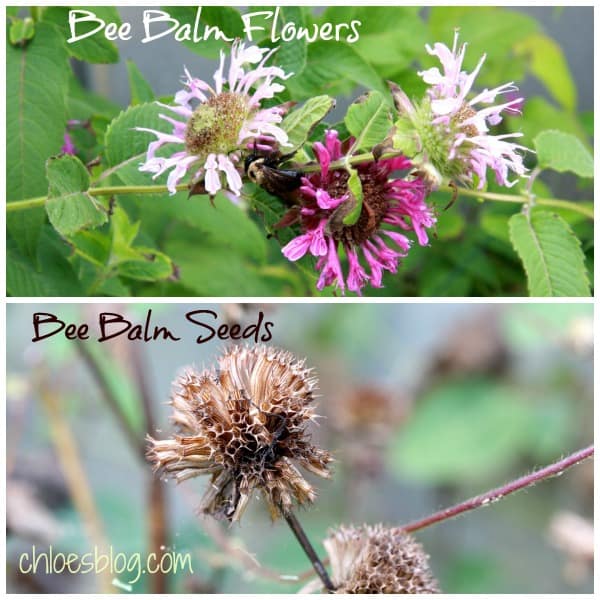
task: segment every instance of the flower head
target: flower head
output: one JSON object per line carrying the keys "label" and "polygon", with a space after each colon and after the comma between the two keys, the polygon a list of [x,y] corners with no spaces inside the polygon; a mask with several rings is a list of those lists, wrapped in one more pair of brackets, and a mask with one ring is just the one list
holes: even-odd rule
{"label": "flower head", "polygon": [[336,593],[357,594],[410,594],[439,593],[438,585],[429,568],[428,557],[421,545],[399,528],[386,528],[381,525],[369,526],[342,526],[331,532],[329,536],[323,543],[331,561],[333,583],[336,587]]}
{"label": "flower head", "polygon": [[[509,187],[515,184],[517,180],[509,181],[510,171],[520,177],[527,173],[520,152],[528,149],[511,140],[521,137],[521,133],[490,135],[490,127],[497,125],[502,121],[503,113],[519,113],[524,100],[515,94],[518,88],[511,82],[477,93],[473,92],[473,85],[487,55],[483,55],[473,72],[469,73],[461,69],[467,44],[458,45],[458,33],[456,31],[452,50],[442,43],[425,46],[429,54],[439,59],[442,69],[434,67],[418,73],[429,86],[426,98],[419,107],[406,107],[407,98],[401,94],[396,94],[396,104],[400,102],[401,112],[414,124],[427,159],[445,176],[471,186],[476,184],[479,189],[485,186],[488,167],[493,170],[498,184]],[[498,97],[507,94],[506,101],[495,104]]]}
{"label": "flower head", "polygon": [[306,481],[294,463],[322,477],[329,477],[330,454],[312,445],[306,429],[309,422],[315,419],[313,402],[317,381],[305,364],[285,351],[263,347],[246,348],[234,347],[218,359],[218,368],[199,372],[189,369],[176,379],[172,396],[173,420],[179,430],[178,434],[166,440],[149,439],[148,457],[158,470],[179,482],[203,474],[211,474],[211,482],[201,502],[200,511],[231,521],[239,520],[254,490],[261,490],[267,501],[273,518],[291,509],[294,501],[300,504],[315,501],[316,490]]}
{"label": "flower head", "polygon": [[[411,168],[411,162],[403,156],[360,164],[356,167],[362,186],[364,198],[361,213],[355,225],[345,225],[342,220],[352,208],[348,186],[349,172],[344,169],[330,169],[330,163],[342,157],[342,145],[335,130],[327,130],[324,144],[316,142],[313,147],[320,164],[320,171],[306,176],[300,189],[300,220],[303,233],[283,247],[283,254],[290,260],[294,261],[309,253],[317,258],[316,268],[320,271],[317,289],[334,284],[344,292],[346,288],[358,294],[367,283],[374,287],[382,287],[383,271],[396,272],[400,258],[405,257],[412,243],[401,231],[414,231],[421,246],[428,243],[427,229],[436,222],[425,202],[425,187],[419,178],[406,179],[391,177],[393,172]],[[348,259],[348,271],[345,275],[337,252],[341,246]]]}
{"label": "flower head", "polygon": [[[173,106],[157,103],[172,113],[171,115],[159,114],[161,118],[172,126],[172,132],[168,133],[140,127],[136,130],[150,132],[158,138],[149,145],[145,162],[139,170],[154,173],[154,178],[171,169],[166,185],[172,195],[176,192],[176,186],[190,170],[194,181],[204,180],[204,187],[209,194],[214,195],[221,189],[227,189],[238,197],[243,183],[237,167],[241,152],[251,140],[259,139],[263,145],[287,144],[287,134],[278,126],[285,111],[284,107],[261,109],[260,105],[263,100],[272,98],[285,88],[274,80],[289,78],[280,67],[265,65],[275,50],[261,49],[255,46],[246,47],[237,40],[232,46],[228,71],[225,70],[225,54],[221,52],[220,65],[214,75],[214,89],[207,82],[194,78],[185,68],[184,88],[175,95]],[[172,143],[183,147],[168,157],[156,156],[160,147]],[[247,65],[255,66],[246,70]]]}

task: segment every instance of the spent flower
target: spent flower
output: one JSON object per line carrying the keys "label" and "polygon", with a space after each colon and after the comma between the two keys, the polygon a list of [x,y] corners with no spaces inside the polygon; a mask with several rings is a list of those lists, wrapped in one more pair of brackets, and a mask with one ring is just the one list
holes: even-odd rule
{"label": "spent flower", "polygon": [[330,532],[329,536],[323,543],[331,561],[332,577],[337,593],[344,594],[414,594],[439,593],[438,585],[430,570],[428,556],[420,544],[399,528],[386,528],[382,525],[364,526],[342,526]]}
{"label": "spent flower", "polygon": [[[177,184],[191,171],[193,182],[203,181],[207,193],[214,196],[220,189],[229,190],[235,197],[240,195],[242,181],[239,170],[240,156],[251,142],[258,139],[263,146],[286,145],[288,140],[286,132],[278,126],[286,110],[285,105],[261,109],[261,101],[272,98],[285,87],[274,80],[290,77],[280,67],[265,65],[275,51],[252,46],[247,47],[238,40],[232,45],[228,70],[225,69],[225,54],[221,51],[219,67],[214,75],[214,85],[193,77],[185,68],[184,88],[174,96],[174,106],[157,103],[172,113],[158,115],[173,127],[170,133],[139,127],[135,129],[153,133],[157,139],[149,144],[145,162],[140,167],[141,171],[153,173],[154,179],[170,169],[167,184],[170,194],[175,194]],[[183,146],[168,156],[157,156],[157,151],[167,143]]]}
{"label": "spent flower", "polygon": [[167,440],[149,439],[148,457],[158,471],[180,482],[199,475],[210,474],[211,480],[200,506],[200,512],[231,521],[239,520],[254,490],[262,490],[273,518],[290,511],[294,503],[303,504],[316,500],[316,490],[303,477],[295,463],[320,477],[329,477],[330,453],[311,445],[307,425],[316,418],[313,403],[317,380],[304,362],[281,350],[260,346],[252,348],[237,346],[224,353],[218,360],[218,368],[198,372],[190,368],[176,378],[172,395],[173,421],[180,432]]}
{"label": "spent flower", "polygon": [[[325,143],[317,142],[312,146],[321,170],[304,176],[299,192],[301,206],[298,216],[303,233],[286,244],[282,251],[289,260],[296,261],[308,253],[317,258],[316,268],[321,273],[316,287],[320,290],[334,283],[343,293],[346,288],[358,294],[364,286],[382,287],[383,271],[397,272],[399,260],[407,254],[412,241],[400,231],[413,231],[421,245],[427,245],[428,239],[426,229],[434,225],[435,219],[425,201],[426,189],[420,177],[403,178],[391,176],[395,171],[411,169],[412,164],[403,156],[375,161],[371,160],[355,166],[363,189],[363,202],[359,219],[352,225],[343,224],[343,219],[353,207],[348,186],[349,172],[345,169],[331,169],[330,164],[343,156],[342,144],[335,129],[325,132]],[[338,252],[341,247],[348,260],[348,272],[344,274]]]}

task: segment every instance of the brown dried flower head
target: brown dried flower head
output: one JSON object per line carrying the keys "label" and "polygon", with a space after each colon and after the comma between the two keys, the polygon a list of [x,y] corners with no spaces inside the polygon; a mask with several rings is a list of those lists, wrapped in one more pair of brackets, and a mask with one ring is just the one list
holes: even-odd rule
{"label": "brown dried flower head", "polygon": [[332,577],[337,593],[360,594],[370,593],[407,594],[439,593],[438,584],[431,573],[428,562],[429,557],[424,551],[422,546],[400,528],[386,528],[381,524],[373,526],[342,526],[330,532],[329,536],[323,543],[331,559]]}
{"label": "brown dried flower head", "polygon": [[199,507],[202,512],[231,521],[239,520],[254,490],[261,490],[266,499],[273,519],[291,509],[294,502],[302,504],[315,501],[316,491],[304,478],[294,463],[322,477],[329,477],[330,454],[311,444],[306,425],[316,417],[313,404],[317,380],[310,369],[288,352],[261,346],[250,348],[238,346],[227,351],[218,359],[218,368],[199,372],[189,368],[174,381],[171,403],[174,411],[172,419],[180,433],[164,441],[150,438],[149,459],[161,473],[174,478],[179,482],[203,474],[211,474],[211,481]]}

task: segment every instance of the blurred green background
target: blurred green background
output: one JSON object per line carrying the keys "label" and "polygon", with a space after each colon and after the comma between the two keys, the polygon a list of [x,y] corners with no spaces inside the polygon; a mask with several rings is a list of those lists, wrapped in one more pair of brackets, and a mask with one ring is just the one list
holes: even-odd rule
{"label": "blurred green background", "polygon": [[[75,442],[69,451],[81,465],[97,525],[116,552],[148,554],[153,520],[149,515],[149,496],[163,491],[167,549],[191,554],[194,573],[173,574],[160,583],[148,575],[132,586],[134,592],[156,591],[161,584],[170,592],[297,592],[304,584],[278,581],[278,575],[299,575],[311,566],[284,522],[271,523],[262,501],[253,501],[239,526],[206,528],[193,512],[208,480],[199,478],[181,483],[152,484],[151,468],[140,456],[149,412],[153,415],[155,435],[165,437],[170,433],[168,400],[171,382],[182,365],[209,366],[227,342],[194,343],[201,330],[184,319],[186,311],[209,308],[219,313],[219,323],[253,323],[261,309],[273,324],[274,343],[306,358],[320,377],[319,413],[324,416],[314,434],[320,445],[330,450],[336,458],[334,479],[314,481],[321,494],[315,506],[298,514],[320,555],[327,528],[342,523],[382,522],[398,526],[506,482],[593,442],[593,306],[584,304],[496,305],[462,304],[347,304],[211,305],[65,305],[9,305],[7,311],[7,592],[99,592],[102,582],[92,575],[24,575],[17,572],[18,556],[25,551],[50,545],[57,551],[85,553],[93,544],[88,523],[77,510],[62,467],[66,437]],[[592,593],[592,561],[593,461],[589,461],[562,475],[493,505],[417,533],[431,557],[433,569],[445,593]],[[119,338],[99,345],[93,337],[82,345],[56,337],[32,345],[32,312],[53,312],[66,321],[95,323],[101,310],[127,314],[132,321],[142,322],[151,307],[154,324],[168,326],[182,338],[181,342],[129,342]],[[108,403],[89,365],[99,368],[115,406]],[[139,382],[146,386],[146,409]],[[123,420],[134,435],[124,435]]]}

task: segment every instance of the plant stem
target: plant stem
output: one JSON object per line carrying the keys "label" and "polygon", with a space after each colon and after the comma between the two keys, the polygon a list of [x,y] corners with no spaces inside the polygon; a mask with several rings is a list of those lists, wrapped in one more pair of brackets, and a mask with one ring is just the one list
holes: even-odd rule
{"label": "plant stem", "polygon": [[[530,193],[523,195],[504,194],[478,191],[465,188],[458,188],[459,195],[473,197],[485,200],[523,204],[532,203],[536,205],[560,208],[577,212],[593,220],[594,216],[593,210],[576,202],[561,199],[549,198],[537,198],[533,199]],[[116,186],[89,188],[86,192],[92,196],[99,196],[123,194],[162,194],[169,191],[165,185],[149,185],[145,186]],[[46,195],[33,198],[6,203],[6,211],[11,212],[30,209],[44,206],[47,199]],[[353,166],[364,162],[373,160],[372,152],[368,152],[339,159],[330,163],[330,170],[342,169],[349,165]],[[303,173],[317,172],[321,169],[321,165],[311,163],[299,166]],[[398,150],[382,154],[380,160],[399,156],[403,153]],[[180,184],[175,187],[177,191],[188,191],[191,187],[187,184]],[[448,186],[441,186],[438,191],[455,193],[455,189]]]}
{"label": "plant stem", "polygon": [[[493,201],[515,203],[526,204],[532,201],[529,196],[484,192],[463,188],[458,188],[459,195],[468,196]],[[594,215],[593,210],[581,205],[581,204],[565,200],[552,198],[535,198],[532,204],[542,206],[551,206],[573,211],[582,214],[591,219],[594,219]],[[455,192],[455,188],[448,186],[444,186],[437,190],[451,193]]]}
{"label": "plant stem", "polygon": [[301,525],[293,513],[282,510],[283,515],[309,559],[315,571],[323,583],[326,589],[331,593],[335,591],[335,588],[324,566],[307,537]]}
{"label": "plant stem", "polygon": [[[101,518],[95,502],[92,490],[83,465],[74,435],[62,413],[59,394],[49,382],[49,377],[45,370],[40,370],[38,377],[38,393],[47,415],[52,439],[60,466],[64,475],[68,490],[76,510],[81,518],[84,529],[100,553],[106,553],[109,549]],[[109,593],[114,592],[110,571],[105,571],[97,575],[101,583],[103,593]]]}
{"label": "plant stem", "polygon": [[145,453],[145,444],[138,433],[134,430],[126,416],[121,409],[119,402],[110,384],[102,367],[96,357],[89,349],[83,341],[79,340],[75,340],[76,345],[82,358],[87,365],[94,379],[100,390],[105,401],[115,416],[129,444],[136,455],[141,456],[143,461]]}
{"label": "plant stem", "polygon": [[510,494],[535,484],[539,481],[562,474],[564,470],[573,466],[592,456],[594,452],[593,446],[589,446],[570,455],[563,459],[532,473],[519,478],[509,483],[445,509],[437,512],[425,518],[407,524],[401,527],[407,533],[418,531],[432,525],[457,516],[465,512],[490,505]]}
{"label": "plant stem", "polygon": [[[125,194],[162,194],[169,191],[165,185],[130,186],[122,185],[124,186],[91,187],[85,192],[91,196],[99,196]],[[11,212],[45,206],[48,196],[40,196],[38,197],[12,202],[6,203],[6,211]],[[188,184],[180,184],[175,187],[178,192],[190,190]]]}
{"label": "plant stem", "polygon": [[[160,558],[168,544],[168,539],[166,509],[166,502],[163,482],[160,477],[151,477],[148,495],[150,551]],[[130,347],[130,355],[134,376],[141,399],[145,420],[145,430],[153,433],[155,429],[155,421],[152,406],[152,396],[149,388],[140,347],[133,343]],[[167,594],[167,579],[162,569],[157,569],[155,573],[151,573],[151,594]],[[142,455],[142,462],[146,457]]]}

